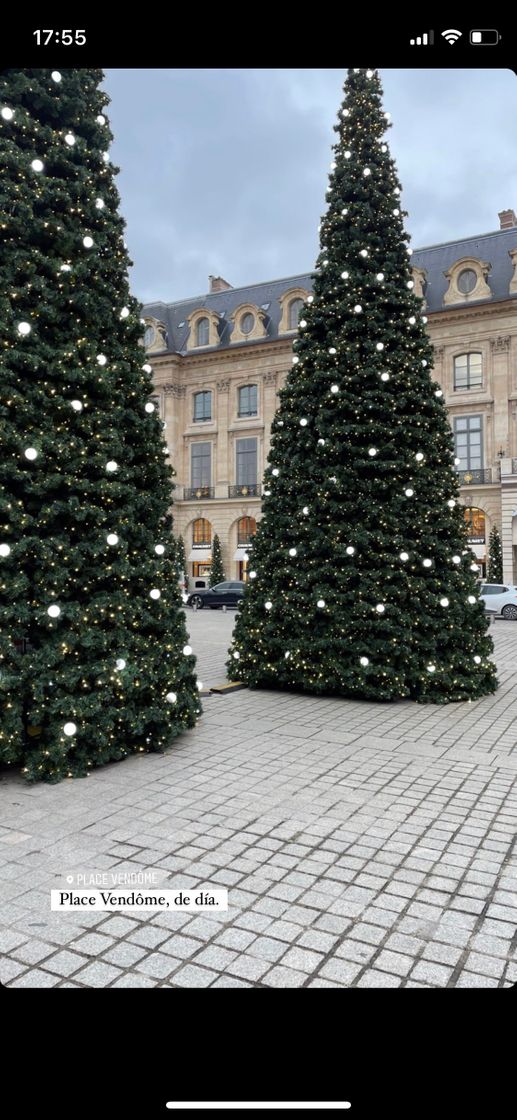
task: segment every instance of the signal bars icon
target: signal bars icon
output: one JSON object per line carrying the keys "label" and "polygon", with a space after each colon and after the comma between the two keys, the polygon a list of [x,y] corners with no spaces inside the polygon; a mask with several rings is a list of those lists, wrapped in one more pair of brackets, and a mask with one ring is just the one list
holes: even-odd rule
{"label": "signal bars icon", "polygon": [[422,46],[433,45],[434,43],[434,31],[424,32],[422,35],[410,40],[410,45]]}

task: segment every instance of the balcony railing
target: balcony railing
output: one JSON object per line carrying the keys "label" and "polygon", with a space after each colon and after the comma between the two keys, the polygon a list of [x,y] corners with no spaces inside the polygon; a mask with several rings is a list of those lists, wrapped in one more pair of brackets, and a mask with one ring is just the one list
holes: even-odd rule
{"label": "balcony railing", "polygon": [[183,493],[183,500],[195,500],[214,499],[214,488],[207,486],[198,486],[200,487],[188,488],[184,488]]}
{"label": "balcony railing", "polygon": [[463,471],[457,471],[459,486],[471,486],[488,484],[492,484],[492,468],[488,468],[484,469],[474,469]]}
{"label": "balcony railing", "polygon": [[246,484],[229,486],[228,491],[228,496],[231,498],[248,497],[255,497],[260,496],[261,489],[260,484],[253,484],[250,483]]}

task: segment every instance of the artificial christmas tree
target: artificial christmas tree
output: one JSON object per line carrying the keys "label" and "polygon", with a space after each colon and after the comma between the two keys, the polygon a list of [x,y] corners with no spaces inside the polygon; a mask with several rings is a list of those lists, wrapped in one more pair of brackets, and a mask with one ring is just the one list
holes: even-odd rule
{"label": "artificial christmas tree", "polygon": [[99,89],[101,70],[4,70],[0,86],[0,149],[4,170],[0,206],[5,217],[1,228],[0,321],[3,345],[0,374],[0,574],[0,759],[21,766],[27,777],[53,779],[87,773],[92,767],[132,752],[161,749],[195,720],[200,708],[193,656],[188,644],[177,574],[177,558],[170,513],[172,478],[160,421],[152,400],[151,368],[145,361],[138,304],[129,294],[128,265],[117,191],[107,149],[112,137],[104,111],[109,97]]}
{"label": "artificial christmas tree", "polygon": [[210,569],[209,586],[212,587],[225,580],[225,576],[222,558],[220,541],[218,535],[216,534],[213,539],[212,554],[212,560]]}
{"label": "artificial christmas tree", "polygon": [[488,581],[492,583],[502,584],[503,580],[502,551],[501,539],[496,525],[494,526],[490,534],[489,541],[489,552]]}
{"label": "artificial christmas tree", "polygon": [[382,111],[380,80],[375,70],[349,70],[327,196],[329,209],[321,224],[321,248],[311,296],[300,319],[293,360],[272,428],[271,450],[265,475],[263,515],[250,551],[249,578],[228,659],[229,678],[257,685],[380,700],[408,697],[439,702],[476,698],[495,689],[496,680],[483,608],[480,604],[459,499],[451,434],[441,391],[430,375],[433,353],[425,331],[421,300],[414,293],[396,171],[384,138],[389,116]]}

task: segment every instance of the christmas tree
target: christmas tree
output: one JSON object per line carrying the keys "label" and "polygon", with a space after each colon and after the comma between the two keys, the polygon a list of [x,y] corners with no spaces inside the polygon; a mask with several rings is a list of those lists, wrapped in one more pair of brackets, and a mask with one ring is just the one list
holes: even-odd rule
{"label": "christmas tree", "polygon": [[127,255],[114,175],[107,150],[112,136],[105,113],[108,97],[100,88],[102,70],[4,70],[0,86],[0,148],[4,172],[1,190],[0,319],[3,346],[0,373],[0,512],[0,671],[0,759],[20,766],[28,778],[56,779],[87,774],[90,768],[136,751],[159,750],[195,721],[201,707],[177,578],[177,558],[170,513],[172,477],[160,421],[152,400],[151,368],[142,349],[140,308],[129,292]]}
{"label": "christmas tree", "polygon": [[314,288],[301,317],[292,364],[272,427],[271,449],[265,474],[263,515],[251,548],[249,576],[228,659],[229,678],[250,684],[374,700],[392,700],[404,697],[439,702],[474,698],[495,690],[496,681],[483,607],[479,600],[459,499],[451,434],[442,392],[431,376],[433,351],[425,330],[421,301],[414,292],[397,175],[385,138],[389,115],[383,112],[377,71],[349,70],[339,120]]}
{"label": "christmas tree", "polygon": [[186,564],[185,547],[183,538],[180,534],[176,539],[177,555],[177,562],[180,576],[185,575],[186,571]]}
{"label": "christmas tree", "polygon": [[209,586],[212,587],[225,580],[225,576],[222,558],[220,540],[217,534],[215,534],[213,539],[212,554],[212,560],[210,569]]}
{"label": "christmas tree", "polygon": [[490,534],[489,541],[489,553],[488,582],[501,584],[503,581],[502,550],[501,540],[497,526],[494,526]]}

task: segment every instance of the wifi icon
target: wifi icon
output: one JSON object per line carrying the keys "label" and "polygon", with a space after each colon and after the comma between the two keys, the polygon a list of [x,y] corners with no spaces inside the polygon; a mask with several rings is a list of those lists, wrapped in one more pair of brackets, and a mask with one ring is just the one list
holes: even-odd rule
{"label": "wifi icon", "polygon": [[441,33],[443,38],[452,45],[462,36],[462,32],[458,30],[452,29],[448,29]]}

